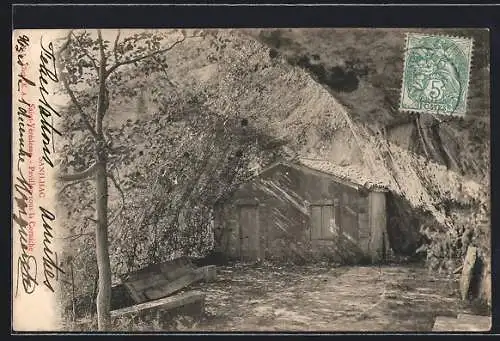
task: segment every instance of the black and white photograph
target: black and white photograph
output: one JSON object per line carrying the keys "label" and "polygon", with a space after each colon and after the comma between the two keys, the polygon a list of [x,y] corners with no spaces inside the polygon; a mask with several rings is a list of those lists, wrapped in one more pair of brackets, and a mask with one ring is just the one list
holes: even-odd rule
{"label": "black and white photograph", "polygon": [[13,96],[13,325],[15,331],[114,332],[458,332],[489,331],[491,327],[490,123],[490,31],[485,28],[341,28],[46,29],[13,31]]}

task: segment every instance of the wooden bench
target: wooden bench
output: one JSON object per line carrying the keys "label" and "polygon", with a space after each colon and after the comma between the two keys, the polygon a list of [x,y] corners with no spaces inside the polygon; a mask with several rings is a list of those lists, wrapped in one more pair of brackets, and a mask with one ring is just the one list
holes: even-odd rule
{"label": "wooden bench", "polygon": [[159,299],[112,311],[111,312],[111,316],[114,322],[117,319],[125,317],[132,318],[133,321],[150,321],[156,319],[159,321],[162,326],[166,324],[176,316],[184,315],[196,318],[200,318],[204,312],[205,294],[198,291],[191,291]]}
{"label": "wooden bench", "polygon": [[187,260],[181,259],[154,265],[138,271],[129,275],[129,278],[122,283],[126,289],[129,295],[133,300],[137,304],[143,303],[169,296],[178,292],[194,283],[201,281],[214,281],[216,274],[216,269],[214,265],[205,266],[200,268],[196,268]]}

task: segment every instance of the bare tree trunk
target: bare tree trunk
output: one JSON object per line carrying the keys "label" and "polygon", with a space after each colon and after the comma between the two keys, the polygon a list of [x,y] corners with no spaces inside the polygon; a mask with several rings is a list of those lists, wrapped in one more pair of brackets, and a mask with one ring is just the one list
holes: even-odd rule
{"label": "bare tree trunk", "polygon": [[97,301],[98,331],[106,331],[110,329],[111,325],[110,307],[111,299],[111,270],[109,254],[108,231],[108,194],[107,171],[107,154],[106,143],[103,132],[103,119],[108,108],[109,103],[108,94],[106,86],[106,78],[108,74],[106,68],[106,59],[101,31],[98,29],[98,38],[100,55],[99,76],[99,91],[97,107],[97,111],[95,119],[96,145],[96,155],[97,167],[95,172],[96,188],[96,209],[98,223],[96,229],[96,254],[98,269],[98,290]]}
{"label": "bare tree trunk", "polygon": [[[119,61],[117,47],[121,32],[117,34],[112,52],[115,60],[113,65],[107,70],[107,61],[108,57],[105,52],[106,47],[100,30],[97,30],[97,40],[100,57],[96,59],[89,56],[98,74],[98,89],[99,89],[95,119],[95,127],[91,123],[89,118],[79,103],[69,84],[64,72],[61,72],[61,65],[58,66],[64,86],[70,97],[72,102],[76,107],[86,127],[96,142],[96,162],[87,169],[76,174],[59,176],[60,180],[69,181],[81,180],[94,174],[96,187],[96,212],[97,216],[96,239],[96,253],[98,269],[98,292],[96,301],[99,331],[109,330],[111,326],[110,304],[111,300],[111,269],[109,256],[108,229],[108,198],[107,167],[107,147],[103,130],[103,119],[108,110],[109,104],[108,90],[106,84],[106,79],[119,67],[136,63],[147,58],[153,57],[158,54],[167,52],[186,39],[186,35],[166,48],[132,58],[124,58]],[[69,32],[66,42],[58,52],[58,57],[67,49],[72,38],[73,31]]]}
{"label": "bare tree trunk", "polygon": [[96,251],[98,270],[98,288],[97,303],[98,327],[99,331],[104,331],[109,330],[111,323],[110,309],[111,293],[111,271],[108,246],[108,224],[107,219],[108,197],[108,190],[106,168],[106,155],[98,145],[98,160],[96,172],[96,191],[97,219],[98,221],[96,231]]}

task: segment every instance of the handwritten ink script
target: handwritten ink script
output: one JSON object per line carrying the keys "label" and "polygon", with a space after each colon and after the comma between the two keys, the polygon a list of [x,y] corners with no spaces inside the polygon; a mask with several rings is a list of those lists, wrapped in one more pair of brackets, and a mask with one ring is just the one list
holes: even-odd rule
{"label": "handwritten ink script", "polygon": [[[46,167],[54,168],[54,136],[62,134],[57,130],[54,118],[61,116],[50,101],[51,90],[59,81],[56,66],[56,59],[52,41],[45,43],[42,36],[36,45],[28,34],[21,34],[14,41],[13,55],[15,81],[13,91],[14,99],[14,120],[13,127],[15,135],[14,152],[15,157],[13,203],[13,227],[17,235],[13,243],[18,243],[17,264],[16,297],[20,288],[25,294],[32,295],[40,283],[54,293],[54,283],[60,273],[65,274],[62,268],[57,262],[57,252],[54,248],[54,240],[56,232],[53,227],[56,217],[53,210],[39,204],[46,196],[48,177]],[[39,50],[38,70],[34,55]],[[39,116],[38,124],[36,120],[37,108]],[[39,280],[42,269],[43,280]]]}
{"label": "handwritten ink script", "polygon": [[[18,98],[16,107],[17,115],[17,123],[18,141],[16,173],[14,184],[14,207],[13,214],[14,228],[17,228],[19,235],[19,241],[21,248],[21,253],[18,259],[18,274],[22,279],[22,285],[25,293],[32,294],[38,284],[36,280],[37,274],[37,265],[35,257],[32,254],[34,243],[34,211],[33,207],[34,169],[32,158],[34,143],[34,118],[35,104],[28,102],[28,95],[29,87],[34,87],[36,83],[28,78],[28,74],[29,62],[25,60],[26,54],[30,46],[30,40],[28,36],[22,35],[16,40],[15,50],[17,54],[15,59],[20,71],[17,75],[17,94]],[[26,163],[28,171],[28,179],[26,176]]]}
{"label": "handwritten ink script", "polygon": [[56,68],[56,61],[52,41],[45,47],[41,39],[40,44],[42,51],[40,55],[40,59],[39,80],[40,84],[39,89],[40,93],[39,108],[41,123],[41,129],[43,145],[43,159],[52,169],[54,166],[51,156],[55,150],[53,140],[54,133],[61,136],[61,134],[54,126],[53,114],[60,117],[60,114],[55,110],[46,97],[49,93],[46,87],[49,82],[53,82],[57,83],[59,81]]}
{"label": "handwritten ink script", "polygon": [[56,263],[55,253],[52,248],[52,241],[54,237],[53,233],[53,229],[51,224],[56,218],[54,214],[48,210],[40,206],[41,215],[43,224],[44,233],[43,244],[43,257],[44,279],[43,284],[53,292],[55,292],[51,281],[57,277],[58,272],[63,273],[64,275],[64,271]]}

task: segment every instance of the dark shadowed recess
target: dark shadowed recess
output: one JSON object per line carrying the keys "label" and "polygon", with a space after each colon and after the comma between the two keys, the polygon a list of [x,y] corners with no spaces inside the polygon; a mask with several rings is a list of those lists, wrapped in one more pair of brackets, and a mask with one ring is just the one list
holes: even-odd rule
{"label": "dark shadowed recess", "polygon": [[409,202],[405,199],[392,193],[388,193],[386,201],[387,209],[387,218],[388,216],[387,227],[388,235],[390,246],[394,253],[399,256],[416,257],[415,253],[418,248],[428,241],[420,232],[420,226],[425,222],[433,219],[430,214],[425,214],[412,208]]}

